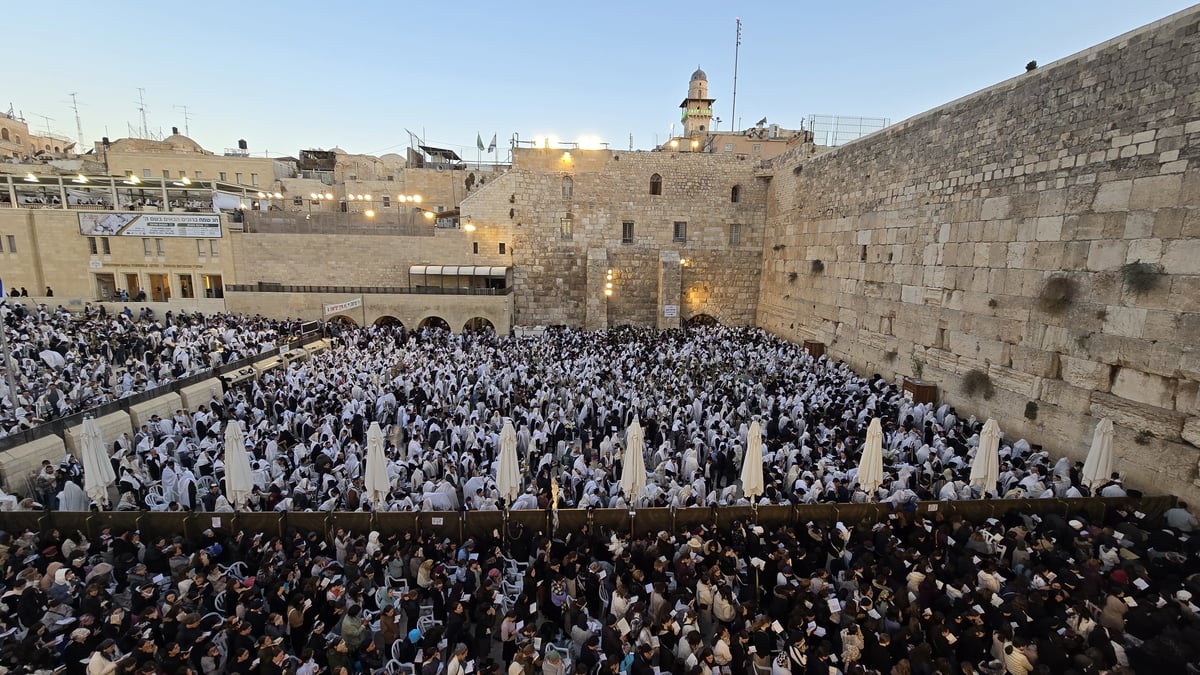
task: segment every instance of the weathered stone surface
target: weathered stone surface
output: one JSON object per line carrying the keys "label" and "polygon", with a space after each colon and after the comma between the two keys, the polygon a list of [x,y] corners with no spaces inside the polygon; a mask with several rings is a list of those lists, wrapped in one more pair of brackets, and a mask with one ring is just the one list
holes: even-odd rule
{"label": "weathered stone surface", "polygon": [[1174,380],[1128,368],[1117,368],[1111,389],[1112,394],[1127,399],[1161,408],[1170,409],[1174,407],[1174,399],[1176,384]]}
{"label": "weathered stone surface", "polygon": [[1200,417],[1191,417],[1186,420],[1182,433],[1183,440],[1196,447],[1200,447]]}
{"label": "weathered stone surface", "polygon": [[1092,393],[1091,416],[1098,418],[1108,417],[1115,425],[1119,425],[1127,429],[1148,431],[1161,440],[1178,440],[1186,417],[1176,412],[1120,398],[1107,393]]}
{"label": "weathered stone surface", "polygon": [[1086,359],[1064,356],[1062,360],[1062,379],[1070,385],[1091,391],[1108,391],[1111,374],[1111,367],[1106,364],[1100,363]]}

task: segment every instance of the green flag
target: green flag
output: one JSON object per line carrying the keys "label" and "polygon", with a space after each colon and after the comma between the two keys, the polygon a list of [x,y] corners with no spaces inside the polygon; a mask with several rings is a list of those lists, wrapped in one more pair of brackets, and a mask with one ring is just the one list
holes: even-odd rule
{"label": "green flag", "polygon": [[480,134],[477,131],[477,147],[479,151],[484,151],[485,147]]}

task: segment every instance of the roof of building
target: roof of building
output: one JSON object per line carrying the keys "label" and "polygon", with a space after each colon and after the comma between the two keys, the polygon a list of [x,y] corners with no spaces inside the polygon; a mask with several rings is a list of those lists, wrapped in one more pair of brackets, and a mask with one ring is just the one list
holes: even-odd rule
{"label": "roof of building", "polygon": [[707,82],[707,75],[702,69],[698,68],[691,76],[691,81],[703,80]]}

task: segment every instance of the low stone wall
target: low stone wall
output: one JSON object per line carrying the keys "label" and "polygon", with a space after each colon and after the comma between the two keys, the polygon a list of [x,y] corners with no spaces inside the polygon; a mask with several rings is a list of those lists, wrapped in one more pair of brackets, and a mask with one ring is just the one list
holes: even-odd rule
{"label": "low stone wall", "polygon": [[180,389],[179,394],[183,408],[193,412],[202,404],[207,404],[213,396],[221,396],[223,392],[221,381],[215,377],[202,382]]}
{"label": "low stone wall", "polygon": [[[109,448],[124,433],[132,433],[133,428],[129,414],[123,410],[100,417],[96,420],[99,425],[104,442]],[[79,457],[82,444],[82,434],[83,424],[65,429],[62,441],[69,452]]]}
{"label": "low stone wall", "polygon": [[128,410],[131,425],[135,430],[147,423],[154,414],[164,418],[171,418],[175,411],[183,407],[179,394],[173,392],[132,406]]}
{"label": "low stone wall", "polygon": [[24,497],[30,494],[28,478],[39,469],[43,460],[48,460],[57,467],[67,452],[63,439],[56,435],[50,435],[16,447],[8,451],[0,453],[0,482],[8,493]]}

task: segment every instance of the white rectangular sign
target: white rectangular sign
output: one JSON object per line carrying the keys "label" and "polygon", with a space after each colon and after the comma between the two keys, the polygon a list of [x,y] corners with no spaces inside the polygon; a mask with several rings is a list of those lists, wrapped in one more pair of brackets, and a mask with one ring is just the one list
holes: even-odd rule
{"label": "white rectangular sign", "polygon": [[663,305],[663,316],[666,318],[673,318],[678,316],[678,305]]}
{"label": "white rectangular sign", "polygon": [[200,238],[222,238],[220,216],[216,214],[174,213],[117,213],[86,212],[78,214],[79,228],[80,234],[86,236],[110,236],[173,237]]}
{"label": "white rectangular sign", "polygon": [[362,298],[360,297],[355,299],[340,303],[324,305],[324,315],[336,314],[351,309],[357,308],[362,306]]}

